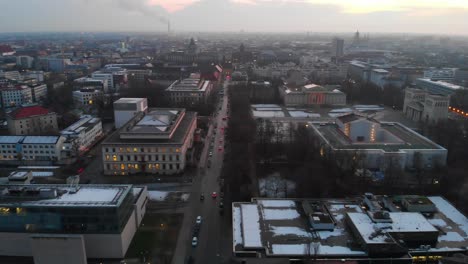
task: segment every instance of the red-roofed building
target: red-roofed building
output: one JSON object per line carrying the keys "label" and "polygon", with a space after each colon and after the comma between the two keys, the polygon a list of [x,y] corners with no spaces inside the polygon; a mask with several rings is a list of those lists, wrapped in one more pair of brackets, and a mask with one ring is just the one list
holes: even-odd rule
{"label": "red-roofed building", "polygon": [[0,45],[0,55],[3,56],[10,56],[16,53],[15,52],[11,47],[12,46],[6,45]]}
{"label": "red-roofed building", "polygon": [[58,133],[57,114],[42,107],[43,106],[34,105],[32,106],[22,107],[15,110],[7,114],[7,118],[9,131],[11,135],[49,135],[53,133]]}

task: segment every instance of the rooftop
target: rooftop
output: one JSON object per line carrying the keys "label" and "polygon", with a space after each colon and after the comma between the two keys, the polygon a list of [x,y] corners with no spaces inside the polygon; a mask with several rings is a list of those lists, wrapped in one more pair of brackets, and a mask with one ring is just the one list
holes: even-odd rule
{"label": "rooftop", "polygon": [[54,144],[58,141],[60,137],[58,136],[0,136],[0,144],[21,144],[19,143],[26,144]]}
{"label": "rooftop", "polygon": [[[374,120],[362,119],[380,125],[380,129],[385,135],[384,139],[380,139],[377,135],[374,142],[358,142],[348,137],[345,133],[337,124],[328,122],[329,123],[312,122],[312,128],[316,131],[335,149],[379,149],[388,152],[397,152],[406,149],[445,149],[425,137],[398,123],[384,122],[379,122]],[[344,120],[350,122],[348,119],[353,121],[358,120],[353,117],[340,117]],[[370,132],[365,132],[368,136]],[[389,138],[389,140],[385,140],[385,138]]]}
{"label": "rooftop", "polygon": [[169,86],[166,90],[167,91],[183,91],[200,92],[204,92],[208,89],[210,85],[210,81],[206,80],[200,79],[200,76],[194,75],[192,74],[190,78],[188,78],[178,81],[176,81]]}
{"label": "rooftop", "polygon": [[188,130],[193,122],[196,120],[196,112],[186,112],[185,109],[172,109],[156,108],[154,109],[150,109],[147,114],[140,112],[124,126],[106,138],[103,144],[176,144],[182,144],[188,134]]}
{"label": "rooftop", "polygon": [[92,129],[97,123],[101,122],[101,119],[88,115],[84,115],[76,122],[60,132],[63,135],[72,135],[81,133],[83,131],[88,131]]}
{"label": "rooftop", "polygon": [[41,207],[45,206],[52,207],[75,206],[83,207],[92,206],[118,206],[132,189],[132,185],[80,185],[76,187],[71,187],[68,185],[53,185],[49,184],[45,185],[36,184],[32,185],[13,185],[0,185],[0,207]]}
{"label": "rooftop", "polygon": [[11,117],[11,118],[16,119],[28,118],[33,116],[37,116],[46,115],[50,113],[47,109],[41,106],[36,105],[34,106],[22,107],[15,110],[7,114]]}
{"label": "rooftop", "polygon": [[142,101],[146,100],[146,98],[122,98],[118,99],[118,100],[114,102],[114,104],[125,103],[138,103]]}
{"label": "rooftop", "polygon": [[416,80],[418,80],[424,82],[433,84],[446,87],[447,88],[454,90],[462,89],[466,89],[462,86],[461,86],[450,83],[443,81],[434,81],[428,78],[420,78]]}
{"label": "rooftop", "polygon": [[[398,195],[400,196],[375,196],[376,200],[383,205],[388,217],[387,221],[378,222],[369,216],[374,212],[364,206],[364,197],[359,197],[344,199],[271,199],[255,198],[249,203],[233,203],[233,246],[234,252],[249,252],[265,249],[267,256],[304,256],[309,243],[318,243],[318,256],[330,258],[355,257],[369,257],[366,248],[360,246],[352,226],[357,227],[357,231],[368,244],[399,243],[391,235],[395,233],[418,233],[414,245],[405,246],[405,251],[410,254],[416,253],[420,251],[418,243],[427,243],[423,234],[429,233],[438,237],[437,242],[427,251],[436,253],[466,251],[468,243],[468,219],[442,197],[436,196],[422,197],[433,202],[437,209],[434,213],[426,214],[405,210],[401,203],[404,198],[413,196]],[[322,208],[322,212],[333,219],[334,224],[330,230],[314,229],[302,205],[307,204],[317,205]]]}

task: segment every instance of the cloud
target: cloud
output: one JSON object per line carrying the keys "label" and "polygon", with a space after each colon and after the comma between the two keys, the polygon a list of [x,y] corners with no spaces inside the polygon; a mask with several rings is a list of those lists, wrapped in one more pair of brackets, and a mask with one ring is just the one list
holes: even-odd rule
{"label": "cloud", "polygon": [[155,5],[163,7],[166,10],[171,13],[179,11],[185,8],[190,5],[194,4],[194,3],[200,1],[198,0],[149,0],[148,3],[153,6]]}

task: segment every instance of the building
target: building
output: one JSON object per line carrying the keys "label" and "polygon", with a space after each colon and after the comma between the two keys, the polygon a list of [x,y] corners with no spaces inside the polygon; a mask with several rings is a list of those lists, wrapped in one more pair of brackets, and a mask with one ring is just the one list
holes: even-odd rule
{"label": "building", "polygon": [[67,139],[67,141],[70,145],[71,151],[73,151],[74,145],[78,148],[78,151],[84,151],[89,149],[96,141],[100,139],[103,133],[103,129],[101,119],[87,115],[83,116],[76,122],[60,132],[61,135]]}
{"label": "building", "polygon": [[47,85],[45,84],[35,84],[30,86],[32,97],[33,102],[42,102],[47,96],[48,91],[47,89]]}
{"label": "building", "polygon": [[73,85],[74,89],[78,90],[84,88],[94,88],[103,91],[107,90],[109,87],[108,83],[108,79],[97,79],[86,77],[83,77],[76,79],[73,81]]}
{"label": "building", "polygon": [[72,92],[74,104],[77,106],[81,106],[92,105],[96,103],[97,101],[102,100],[103,96],[103,91],[98,89],[91,88],[87,87],[89,88],[81,88],[80,90],[74,91]]}
{"label": "building", "polygon": [[10,45],[0,45],[0,56],[11,56],[15,54],[16,53],[15,50],[12,49]]}
{"label": "building", "polygon": [[21,68],[25,69],[29,69],[32,68],[34,60],[34,58],[29,56],[17,56],[16,59],[16,65]]}
{"label": "building", "polygon": [[333,85],[329,86],[322,86],[314,84],[308,84],[298,88],[292,88],[285,85],[279,87],[279,94],[285,106],[302,106],[325,105],[346,105],[346,94],[345,94],[339,90],[340,86]]}
{"label": "building", "polygon": [[232,208],[233,254],[238,257],[294,259],[319,259],[318,262],[331,263],[400,263],[404,264],[421,263],[436,263],[444,256],[450,256],[456,253],[466,253],[468,240],[468,219],[450,203],[440,196],[396,195],[377,196],[366,192],[365,196],[342,199],[278,199],[254,198],[249,202],[234,202]]}
{"label": "building", "polygon": [[375,85],[383,89],[388,82],[386,80],[390,73],[390,72],[384,69],[374,69],[370,70],[370,82]]}
{"label": "building", "polygon": [[448,117],[448,109],[450,100],[450,96],[436,95],[431,94],[424,90],[418,89],[407,88],[405,91],[405,96],[404,100],[403,113],[410,119],[414,121],[431,122],[433,123],[442,120],[446,120]]}
{"label": "building", "polygon": [[105,92],[113,91],[114,87],[114,79],[112,73],[105,73],[98,71],[93,73],[92,73],[91,77],[92,79],[101,80],[103,83]]}
{"label": "building", "polygon": [[334,38],[332,42],[331,51],[332,57],[336,58],[334,59],[342,57],[344,54],[344,40],[339,38]]}
{"label": "building", "polygon": [[88,258],[99,259],[111,258],[115,259],[124,258],[126,253],[146,211],[147,193],[146,187],[134,187],[130,185],[57,185],[23,184],[11,185],[0,185],[0,204],[2,212],[0,227],[0,240],[3,256],[26,257],[34,257],[34,263],[41,264],[63,264],[65,259],[67,263],[86,264]]}
{"label": "building", "polygon": [[0,163],[5,164],[10,164],[22,162],[53,162],[61,160],[62,156],[61,153],[65,138],[57,136],[0,136]]}
{"label": "building", "polygon": [[129,121],[139,112],[147,112],[148,107],[147,98],[121,98],[113,103],[114,113],[115,127],[118,129]]}
{"label": "building", "polygon": [[399,123],[381,122],[351,113],[340,116],[333,122],[311,122],[310,125],[313,133],[318,137],[322,156],[329,152],[337,157],[341,155],[343,159],[336,161],[343,167],[349,166],[346,156],[355,157],[358,153],[362,159],[362,166],[371,169],[378,169],[383,171],[387,168],[394,166],[402,169],[415,167],[415,159],[416,153],[418,153],[422,167],[430,169],[439,166],[446,166],[447,150],[421,135]]}
{"label": "building", "polygon": [[416,81],[416,87],[425,90],[430,93],[432,94],[436,94],[440,95],[449,96],[453,94],[458,90],[465,89],[464,87],[443,81],[434,81],[430,79],[422,78],[418,78]]}
{"label": "building", "polygon": [[66,58],[62,58],[50,57],[49,58],[45,58],[46,68],[47,70],[52,72],[56,72],[60,73],[65,71],[66,66],[72,64],[70,59]]}
{"label": "building", "polygon": [[135,81],[141,83],[145,81],[147,77],[152,75],[152,70],[140,69],[127,69],[128,79],[131,81]]}
{"label": "building", "polygon": [[21,79],[21,74],[17,71],[1,71],[0,69],[0,77],[3,77],[7,79],[12,80],[20,81]]}
{"label": "building", "polygon": [[31,88],[25,85],[18,85],[14,86],[8,86],[1,89],[0,92],[2,101],[2,105],[4,108],[8,108],[18,106],[29,103],[32,103],[33,99]]}
{"label": "building", "polygon": [[192,105],[197,104],[206,103],[209,96],[213,88],[213,83],[208,80],[201,79],[199,74],[191,74],[189,78],[181,80],[176,81],[169,86],[165,91],[170,102],[175,105],[182,105],[187,104]]}
{"label": "building", "polygon": [[433,81],[445,81],[450,82],[454,81],[455,76],[457,71],[457,68],[431,68],[424,71],[424,76],[423,78],[432,80]]}
{"label": "building", "polygon": [[44,72],[42,71],[26,71],[21,73],[22,77],[23,80],[28,79],[34,79],[39,83],[45,82],[44,81]]}
{"label": "building", "polygon": [[193,145],[194,135],[197,124],[197,114],[194,112],[186,112],[185,109],[149,109],[147,113],[143,112],[138,112],[132,119],[106,139],[102,144],[102,156],[104,168],[104,174],[109,175],[125,175],[142,173],[147,174],[173,174],[183,172],[190,159],[190,151]]}
{"label": "building", "polygon": [[19,108],[11,112],[7,113],[7,118],[9,133],[12,135],[45,135],[56,132],[58,131],[57,114],[37,105],[32,105]]}

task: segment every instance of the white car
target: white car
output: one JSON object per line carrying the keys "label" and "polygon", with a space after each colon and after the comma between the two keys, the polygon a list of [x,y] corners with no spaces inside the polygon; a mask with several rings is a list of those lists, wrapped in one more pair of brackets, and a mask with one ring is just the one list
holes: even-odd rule
{"label": "white car", "polygon": [[195,247],[197,246],[198,242],[198,238],[197,237],[193,237],[192,240],[192,246]]}
{"label": "white car", "polygon": [[209,157],[212,157],[213,155],[213,153],[211,152],[209,152]]}
{"label": "white car", "polygon": [[197,216],[196,220],[196,224],[201,224],[202,221],[202,217],[201,216]]}

